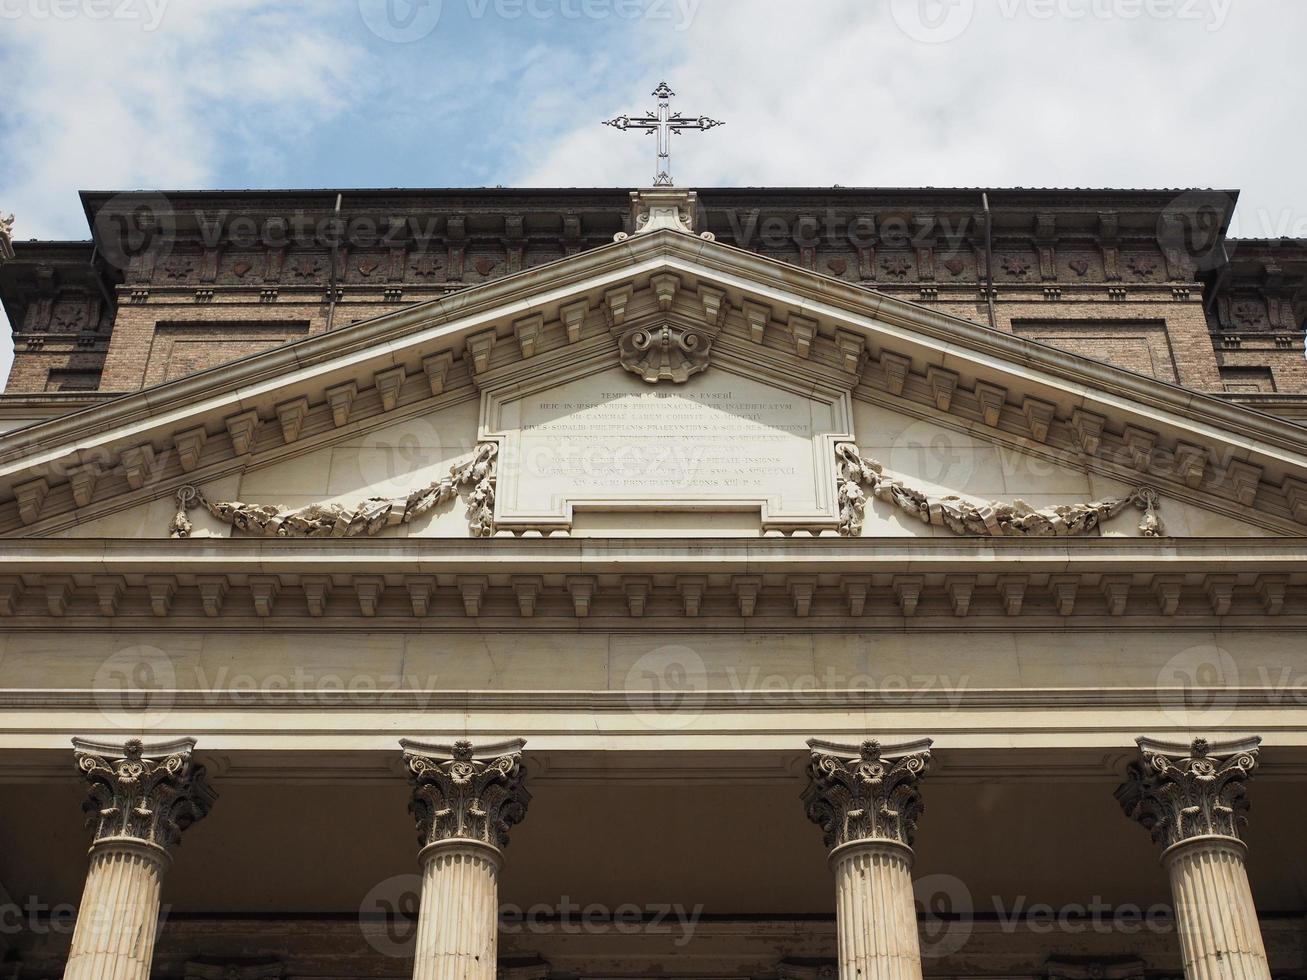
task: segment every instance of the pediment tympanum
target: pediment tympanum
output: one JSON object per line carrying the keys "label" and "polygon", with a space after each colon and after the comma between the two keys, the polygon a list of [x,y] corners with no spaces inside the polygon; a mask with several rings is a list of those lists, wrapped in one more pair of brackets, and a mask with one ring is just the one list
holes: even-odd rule
{"label": "pediment tympanum", "polygon": [[[566,533],[587,522],[615,537],[634,532],[655,512],[717,516],[674,525],[690,533],[857,533],[847,505],[855,483],[866,496],[862,534],[1095,534],[1112,521],[1113,533],[1167,534],[1300,533],[1307,520],[1307,457],[1299,427],[676,231],[658,230],[422,306],[319,336],[0,438],[0,535],[166,536],[177,509],[178,491],[191,486],[197,533],[353,536],[361,533],[448,536]],[[938,475],[902,447],[904,429],[929,429],[925,442],[956,446],[968,462]],[[377,467],[378,433],[412,437],[426,454]],[[884,466],[875,480],[842,479],[843,444]]]}

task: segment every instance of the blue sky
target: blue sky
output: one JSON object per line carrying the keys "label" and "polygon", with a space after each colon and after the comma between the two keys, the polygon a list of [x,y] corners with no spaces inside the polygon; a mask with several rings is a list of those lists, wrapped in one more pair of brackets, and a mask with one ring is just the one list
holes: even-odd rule
{"label": "blue sky", "polygon": [[[1253,236],[1307,235],[1306,133],[1297,46],[1307,34],[1307,5],[1298,0],[426,0],[0,0],[0,130],[4,135],[0,212],[17,214],[17,237],[86,237],[78,189],[270,187],[641,185],[652,175],[652,141],[599,126],[604,117],[651,107],[650,90],[666,76],[685,111],[726,119],[727,128],[676,140],[675,174],[681,185],[1220,186],[1244,190],[1237,230]],[[7,328],[0,346],[0,373],[10,358]]]}

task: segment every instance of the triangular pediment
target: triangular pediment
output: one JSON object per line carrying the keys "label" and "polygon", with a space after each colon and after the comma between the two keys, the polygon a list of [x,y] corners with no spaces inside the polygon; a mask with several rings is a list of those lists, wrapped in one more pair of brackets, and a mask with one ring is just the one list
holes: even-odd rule
{"label": "triangular pediment", "polygon": [[[861,533],[976,533],[1001,533],[1030,512],[1107,500],[1137,502],[1139,488],[1156,488],[1170,535],[1300,534],[1307,523],[1307,460],[1301,428],[1269,417],[678,231],[656,230],[427,304],[282,347],[0,438],[0,535],[166,536],[180,487],[196,486],[210,502],[262,506],[261,533],[303,533],[277,514],[334,503],[334,533],[469,534],[468,518],[452,498],[473,496],[473,533],[653,532],[850,534],[848,451],[879,465],[880,483],[868,486]],[[1036,517],[1022,525],[1033,533],[1069,533]],[[718,515],[697,524],[667,514]],[[425,491],[420,515],[401,512]],[[1011,513],[986,509],[991,502],[1014,504]]]}

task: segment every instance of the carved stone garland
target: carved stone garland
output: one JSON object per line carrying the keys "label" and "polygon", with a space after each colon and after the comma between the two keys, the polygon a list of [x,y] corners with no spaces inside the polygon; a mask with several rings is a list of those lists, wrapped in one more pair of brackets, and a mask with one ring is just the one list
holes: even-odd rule
{"label": "carved stone garland", "polygon": [[192,741],[146,748],[140,740],[133,739],[120,746],[78,740],[74,741],[77,767],[90,783],[89,799],[82,805],[97,840],[130,838],[165,848],[179,842],[184,830],[207,814],[217,796],[205,781],[205,768],[191,762]]}
{"label": "carved stone garland", "polygon": [[521,750],[525,744],[521,740],[483,749],[490,758],[480,757],[470,741],[460,740],[452,746],[431,746],[406,741],[402,743],[413,788],[410,810],[417,823],[420,845],[425,847],[443,840],[473,840],[499,850],[508,845],[508,829],[524,819],[530,796],[524,785]]}
{"label": "carved stone garland", "polygon": [[1154,488],[1142,487],[1127,497],[1036,510],[1020,499],[1010,504],[995,502],[977,505],[955,496],[935,497],[884,475],[884,466],[876,460],[863,458],[855,444],[844,443],[835,447],[839,470],[840,534],[850,537],[861,536],[868,493],[933,526],[943,527],[958,535],[1035,537],[1087,535],[1132,506],[1144,512],[1138,528],[1144,537],[1161,537],[1164,532],[1158,512],[1160,497]]}
{"label": "carved stone garland", "polygon": [[493,535],[498,446],[492,442],[480,445],[471,460],[453,467],[449,476],[412,492],[403,498],[369,498],[351,508],[336,504],[316,504],[293,510],[274,505],[209,501],[198,487],[186,486],[178,491],[179,511],[170,525],[170,537],[177,539],[190,537],[194,527],[186,512],[201,506],[217,519],[237,529],[266,536],[339,538],[376,535],[385,528],[408,524],[463,492],[467,497],[470,528],[473,537],[485,538]]}

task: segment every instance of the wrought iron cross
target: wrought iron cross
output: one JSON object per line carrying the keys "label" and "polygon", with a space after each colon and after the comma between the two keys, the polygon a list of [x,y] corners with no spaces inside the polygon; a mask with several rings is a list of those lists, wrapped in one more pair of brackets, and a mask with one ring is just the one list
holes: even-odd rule
{"label": "wrought iron cross", "polygon": [[654,186],[672,186],[673,182],[670,172],[670,148],[671,136],[687,130],[707,131],[725,123],[708,117],[684,118],[681,113],[670,111],[670,99],[676,95],[665,81],[652,94],[659,99],[657,112],[634,118],[624,115],[606,121],[602,124],[624,131],[631,129],[642,130],[657,136],[657,166]]}

